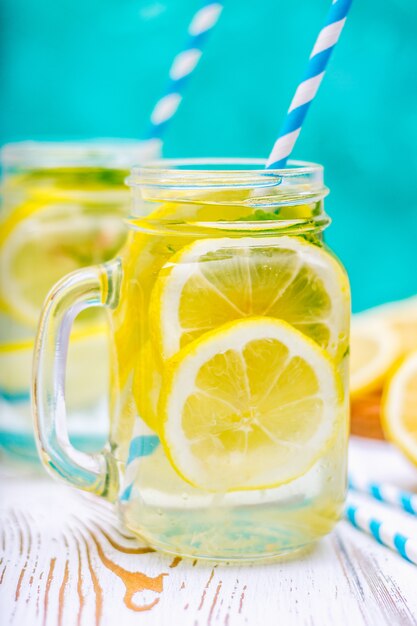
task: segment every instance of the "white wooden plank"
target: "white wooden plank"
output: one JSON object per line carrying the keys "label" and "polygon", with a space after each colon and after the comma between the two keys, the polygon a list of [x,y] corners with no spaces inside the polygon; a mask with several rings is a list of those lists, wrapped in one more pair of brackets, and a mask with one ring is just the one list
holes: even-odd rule
{"label": "white wooden plank", "polygon": [[[311,552],[300,557],[267,565],[223,566],[169,558],[149,550],[120,526],[110,506],[101,501],[83,496],[45,477],[28,480],[27,476],[3,477],[0,498],[0,612],[2,626],[128,626],[139,623],[144,626],[243,626],[360,625],[369,626],[417,626],[416,568],[343,522]],[[392,466],[395,480],[401,479],[405,486],[413,486],[414,472],[400,456],[386,446],[353,442],[352,459],[356,470],[378,475],[378,466]],[[416,520],[408,519],[408,524],[414,524],[417,532]]]}

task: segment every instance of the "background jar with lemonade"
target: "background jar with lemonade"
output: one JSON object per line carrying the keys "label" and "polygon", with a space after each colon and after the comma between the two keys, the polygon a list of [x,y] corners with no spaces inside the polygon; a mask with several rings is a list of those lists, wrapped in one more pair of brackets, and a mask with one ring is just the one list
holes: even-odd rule
{"label": "background jar with lemonade", "polygon": [[[129,196],[124,180],[133,164],[158,156],[159,144],[124,140],[78,142],[24,142],[5,145],[1,152],[2,178],[2,204],[0,219],[0,449],[28,458],[36,459],[30,413],[30,385],[33,345],[41,306],[48,291],[59,278],[75,269],[110,259],[119,251],[126,237],[124,221],[129,209]],[[99,447],[105,437],[107,425],[106,394],[106,376],[108,368],[108,356],[105,318],[102,310],[80,316],[72,333],[67,381],[69,405],[72,413],[70,432],[78,446]],[[88,420],[84,411],[89,408]]]}

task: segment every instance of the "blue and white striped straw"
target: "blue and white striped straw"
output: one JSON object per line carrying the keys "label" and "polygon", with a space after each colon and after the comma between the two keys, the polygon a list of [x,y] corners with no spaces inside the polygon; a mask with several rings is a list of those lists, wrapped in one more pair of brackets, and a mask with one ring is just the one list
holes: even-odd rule
{"label": "blue and white striped straw", "polygon": [[327,16],[324,26],[320,32],[312,51],[309,60],[304,76],[296,91],[291,103],[284,123],[266,165],[268,169],[284,168],[298,138],[305,118],[309,108],[317,92],[324,75],[330,57],[343,29],[352,0],[334,0]]}
{"label": "blue and white striped straw", "polygon": [[370,535],[379,543],[393,550],[399,554],[405,559],[413,564],[417,564],[417,540],[407,537],[401,533],[396,532],[390,525],[375,518],[360,507],[352,505],[347,505],[345,512],[345,518],[356,528]]}
{"label": "blue and white striped straw", "polygon": [[151,115],[151,125],[148,135],[148,139],[161,139],[167,124],[175,114],[182,100],[185,85],[198,64],[202,55],[203,47],[211,31],[217,23],[223,8],[222,3],[204,0],[202,6],[193,17],[188,29],[189,39],[184,49],[175,57],[170,69],[169,76],[170,80],[163,95],[156,104]]}
{"label": "blue and white striped straw", "polygon": [[395,507],[412,515],[417,516],[417,494],[402,490],[392,485],[366,481],[349,475],[349,490],[365,494],[381,502]]}

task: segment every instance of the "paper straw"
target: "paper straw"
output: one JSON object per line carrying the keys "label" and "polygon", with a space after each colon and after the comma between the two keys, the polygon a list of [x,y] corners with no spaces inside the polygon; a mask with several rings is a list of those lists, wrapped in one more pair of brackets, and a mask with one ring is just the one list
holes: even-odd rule
{"label": "paper straw", "polygon": [[301,82],[298,86],[291,103],[285,120],[266,165],[268,169],[284,168],[299,135],[308,110],[318,90],[331,55],[342,31],[352,0],[333,0],[324,25],[313,47],[305,73]]}
{"label": "paper straw", "polygon": [[209,34],[217,23],[223,8],[222,3],[204,0],[202,6],[193,17],[188,29],[189,38],[186,46],[174,59],[169,72],[169,82],[163,95],[157,102],[151,114],[151,126],[149,130],[148,139],[161,139],[167,125],[175,114],[182,100],[184,88],[200,60],[204,46]]}
{"label": "paper straw", "polygon": [[417,540],[409,538],[402,534],[395,531],[390,525],[375,518],[371,515],[362,507],[348,505],[345,510],[345,518],[356,528],[366,533],[374,538],[379,543],[391,549],[399,554],[406,560],[417,565]]}
{"label": "paper straw", "polygon": [[349,490],[363,493],[381,502],[398,508],[412,515],[417,516],[417,494],[402,490],[390,484],[371,482],[349,476]]}

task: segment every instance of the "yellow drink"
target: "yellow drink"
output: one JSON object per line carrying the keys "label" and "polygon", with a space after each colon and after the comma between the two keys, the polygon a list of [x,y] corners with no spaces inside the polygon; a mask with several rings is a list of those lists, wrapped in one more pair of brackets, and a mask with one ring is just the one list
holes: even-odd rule
{"label": "yellow drink", "polygon": [[[118,259],[104,267],[81,271],[58,287],[44,310],[36,379],[44,384],[36,401],[40,439],[46,464],[60,468],[60,475],[84,488],[116,500],[125,525],[158,549],[184,556],[230,560],[251,560],[275,557],[307,546],[331,530],[341,514],[345,496],[348,407],[349,285],[344,269],[323,243],[322,231],[329,221],[323,209],[324,188],[320,166],[297,166],[281,172],[268,172],[252,164],[245,170],[239,164],[231,171],[221,165],[213,170],[198,163],[187,169],[168,162],[168,169],[144,168],[131,174],[135,203],[128,239]],[[51,410],[46,398],[59,394],[54,371],[60,372],[51,349],[65,330],[69,311],[83,302],[108,306],[112,340],[110,393],[111,421],[109,448],[93,465],[85,463],[68,448],[60,449],[48,435],[55,422],[62,428],[65,415]]]}
{"label": "yellow drink", "polygon": [[[131,163],[140,157],[139,142],[107,143],[96,142],[76,143],[24,143],[5,146],[2,151],[3,179],[3,198],[0,219],[0,367],[0,447],[28,458],[37,458],[32,431],[30,404],[30,385],[34,340],[42,304],[53,285],[66,274],[82,267],[107,261],[118,253],[126,239],[125,218],[129,210],[129,195],[124,183]],[[101,448],[106,436],[106,399],[108,365],[106,315],[98,309],[80,315],[72,336],[68,377],[69,404],[73,412],[72,434],[79,445]],[[89,410],[89,420],[82,412]],[[95,408],[95,417],[90,416]]]}
{"label": "yellow drink", "polygon": [[[219,479],[198,484],[174,458],[166,434],[163,389],[177,355],[183,353],[193,343],[236,320],[255,320],[264,315],[286,321],[325,348],[336,368],[342,387],[347,388],[349,298],[346,278],[334,259],[324,248],[319,230],[308,229],[303,233],[303,226],[323,217],[322,202],[285,205],[275,217],[267,210],[247,206],[250,189],[207,192],[176,191],[178,201],[161,204],[160,191],[146,199],[149,216],[130,221],[130,239],[122,255],[121,266],[123,275],[120,302],[112,317],[116,356],[111,387],[113,402],[111,436],[112,453],[123,463],[130,457],[121,503],[122,516],[129,528],[145,537],[152,545],[182,554],[237,558],[243,553],[259,558],[303,546],[329,532],[340,515],[344,500],[347,423],[347,396],[342,390],[332,434],[319,452],[319,460],[310,459],[292,478],[259,485],[231,483],[221,473],[227,471],[227,462],[222,466]],[[306,268],[293,277],[292,293],[273,304],[277,291],[288,278],[288,273],[304,254]],[[336,310],[329,313],[325,284],[345,291]],[[183,329],[178,338],[173,339],[179,316],[175,306],[195,327]],[[244,268],[249,265],[252,293],[245,283]],[[312,281],[321,281],[322,292],[314,283],[308,288],[308,270]],[[313,308],[316,322],[310,323],[307,307]],[[285,197],[273,198],[268,190],[268,202],[285,201]],[[217,474],[215,467],[207,469],[212,477]],[[340,318],[331,322],[327,318],[337,314]],[[305,289],[304,301],[298,290]],[[189,420],[199,420],[196,412]],[[238,439],[229,446],[240,446]]]}

